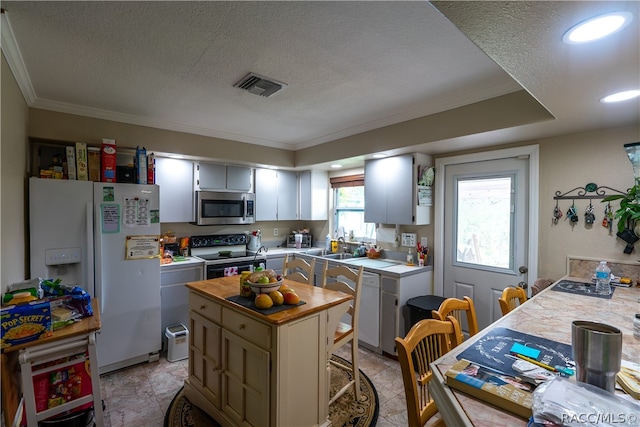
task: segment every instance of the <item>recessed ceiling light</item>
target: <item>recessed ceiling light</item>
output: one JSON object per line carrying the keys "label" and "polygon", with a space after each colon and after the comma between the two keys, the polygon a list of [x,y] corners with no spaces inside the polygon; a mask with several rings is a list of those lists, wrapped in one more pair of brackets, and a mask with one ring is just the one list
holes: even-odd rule
{"label": "recessed ceiling light", "polygon": [[640,96],[640,90],[630,90],[616,93],[603,97],[599,102],[606,103],[611,103],[620,102],[632,99]]}
{"label": "recessed ceiling light", "polygon": [[384,158],[388,156],[388,154],[382,153],[377,153],[379,154],[375,154],[371,157],[376,158]]}
{"label": "recessed ceiling light", "polygon": [[332,163],[331,168],[340,168],[343,166],[339,164],[333,164]]}
{"label": "recessed ceiling light", "polygon": [[632,20],[632,14],[628,12],[615,12],[598,16],[579,23],[567,31],[562,38],[565,43],[570,44],[576,44],[588,42],[602,38],[622,29]]}

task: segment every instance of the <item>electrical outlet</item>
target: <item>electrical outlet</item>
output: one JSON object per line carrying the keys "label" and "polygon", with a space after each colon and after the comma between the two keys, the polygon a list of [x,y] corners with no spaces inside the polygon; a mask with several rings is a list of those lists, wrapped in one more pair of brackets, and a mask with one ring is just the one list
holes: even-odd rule
{"label": "electrical outlet", "polygon": [[274,236],[278,236],[278,228],[274,228],[274,233],[273,231]]}
{"label": "electrical outlet", "polygon": [[402,246],[413,247],[417,246],[416,245],[416,239],[417,235],[414,233],[402,233]]}

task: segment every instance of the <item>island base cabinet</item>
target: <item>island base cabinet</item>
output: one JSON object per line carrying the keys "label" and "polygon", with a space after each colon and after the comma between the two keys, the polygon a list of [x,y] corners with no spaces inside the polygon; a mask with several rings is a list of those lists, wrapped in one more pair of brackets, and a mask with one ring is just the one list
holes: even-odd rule
{"label": "island base cabinet", "polygon": [[238,425],[248,425],[258,427],[267,427],[269,423],[269,374],[270,358],[268,352],[223,329],[222,334],[223,363],[222,376],[222,411]]}
{"label": "island base cabinet", "polygon": [[196,313],[191,313],[190,318],[190,336],[189,378],[193,386],[197,387],[202,394],[214,405],[220,406],[220,371],[219,367],[220,355],[220,334],[221,328],[211,321]]}
{"label": "island base cabinet", "polygon": [[184,387],[186,397],[196,406],[206,412],[223,426],[269,426],[273,427],[328,426],[329,370],[327,361],[331,351],[329,336],[333,336],[337,323],[348,307],[348,301],[321,311],[284,323],[270,323],[243,310],[233,308],[226,304],[217,302],[195,291],[190,291],[189,300],[190,332],[189,374]]}

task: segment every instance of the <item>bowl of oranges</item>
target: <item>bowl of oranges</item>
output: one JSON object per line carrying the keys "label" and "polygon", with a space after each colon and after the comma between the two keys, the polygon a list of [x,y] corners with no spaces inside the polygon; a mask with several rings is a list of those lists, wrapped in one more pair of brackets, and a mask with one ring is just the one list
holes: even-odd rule
{"label": "bowl of oranges", "polygon": [[255,272],[249,275],[245,281],[248,282],[251,289],[255,294],[267,294],[273,291],[277,291],[282,284],[282,277],[273,270],[269,269]]}

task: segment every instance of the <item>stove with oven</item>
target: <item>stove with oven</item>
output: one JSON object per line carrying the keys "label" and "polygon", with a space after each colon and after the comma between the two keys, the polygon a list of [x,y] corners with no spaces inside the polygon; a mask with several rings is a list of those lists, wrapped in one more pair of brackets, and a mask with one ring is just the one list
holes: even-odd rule
{"label": "stove with oven", "polygon": [[191,255],[204,260],[204,275],[205,279],[209,279],[231,275],[239,274],[243,271],[252,271],[261,264],[265,265],[266,261],[266,257],[260,250],[253,252],[247,250],[247,238],[246,234],[225,234],[221,235],[210,235],[192,236],[190,239]]}

